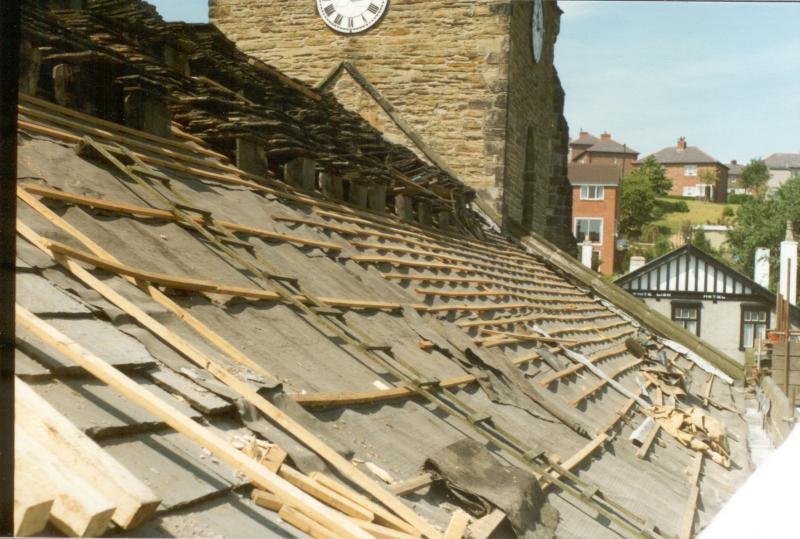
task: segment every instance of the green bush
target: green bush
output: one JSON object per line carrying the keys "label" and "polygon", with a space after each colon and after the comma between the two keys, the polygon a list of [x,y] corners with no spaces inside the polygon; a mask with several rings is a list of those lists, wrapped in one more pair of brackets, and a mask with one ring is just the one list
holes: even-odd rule
{"label": "green bush", "polygon": [[733,204],[745,204],[748,200],[752,199],[752,196],[747,194],[735,194],[733,193],[728,195],[728,203]]}
{"label": "green bush", "polygon": [[656,201],[657,208],[661,209],[661,214],[672,213],[688,213],[690,210],[687,204],[684,200],[665,200],[661,199]]}

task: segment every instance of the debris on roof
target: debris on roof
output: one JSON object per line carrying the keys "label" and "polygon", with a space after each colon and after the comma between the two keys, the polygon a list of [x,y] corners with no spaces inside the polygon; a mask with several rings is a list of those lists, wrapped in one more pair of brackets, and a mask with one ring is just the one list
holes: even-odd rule
{"label": "debris on roof", "polygon": [[[89,1],[89,9],[48,12],[26,7],[25,34],[46,63],[32,95],[20,97],[17,349],[21,395],[50,404],[31,407],[29,420],[18,427],[60,476],[81,478],[23,490],[30,515],[22,531],[39,534],[46,519],[64,535],[335,537],[670,537],[702,529],[750,472],[741,385],[728,378],[711,385],[705,371],[560,267],[499,235],[468,203],[472,192],[442,171],[391,145],[332,100],[264,66],[256,67],[210,26],[164,24],[143,2]],[[121,93],[104,108],[73,89],[85,87],[80,71],[97,63],[109,66]],[[149,130],[165,109],[145,105],[160,87],[175,121],[162,136]],[[152,51],[189,50],[185,61],[170,67]],[[637,446],[628,438],[646,419],[659,422]],[[123,114],[126,102],[144,115]],[[125,475],[125,488],[108,487]]]}

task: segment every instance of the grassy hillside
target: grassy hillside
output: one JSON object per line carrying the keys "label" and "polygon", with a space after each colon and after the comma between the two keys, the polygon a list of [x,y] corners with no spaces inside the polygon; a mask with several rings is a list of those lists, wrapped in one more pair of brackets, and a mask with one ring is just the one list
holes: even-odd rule
{"label": "grassy hillside", "polygon": [[[729,219],[723,220],[724,207],[730,207],[734,214],[738,210],[738,205],[734,204],[722,204],[705,201],[691,200],[683,200],[689,208],[689,213],[675,212],[665,214],[661,220],[655,222],[654,224],[664,236],[670,237],[680,232],[681,226],[688,222],[692,224],[719,224],[724,222],[731,224]],[[661,200],[672,202],[676,202],[674,198],[665,198]]]}

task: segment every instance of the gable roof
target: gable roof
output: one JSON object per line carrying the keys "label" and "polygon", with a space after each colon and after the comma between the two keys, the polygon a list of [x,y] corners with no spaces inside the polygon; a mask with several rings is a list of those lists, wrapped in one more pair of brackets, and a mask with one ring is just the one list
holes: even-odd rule
{"label": "gable roof", "polygon": [[568,163],[568,178],[572,186],[581,185],[598,185],[615,186],[619,184],[621,172],[621,168],[616,165],[592,164]]}
{"label": "gable roof", "polygon": [[657,161],[663,164],[712,164],[717,163],[721,164],[717,159],[696,146],[688,146],[684,149],[680,149],[674,146],[670,146],[658,151],[653,154]]}
{"label": "gable roof", "polygon": [[774,153],[764,159],[764,160],[768,168],[773,169],[800,169],[800,153]]}
{"label": "gable roof", "polygon": [[638,155],[638,151],[635,150],[612,139],[604,139],[606,140],[601,140],[590,147],[585,151],[592,153],[615,153],[634,154]]}
{"label": "gable roof", "polygon": [[[660,292],[674,292],[718,295],[735,297],[746,296],[756,296],[768,304],[774,304],[776,299],[775,294],[752,279],[689,243],[649,262],[636,270],[617,279],[615,283],[634,295],[645,296]],[[800,308],[792,306],[792,316],[800,318]],[[669,265],[671,276],[665,271]]]}
{"label": "gable roof", "polygon": [[744,164],[731,162],[727,164],[729,177],[732,176],[737,176],[741,174],[745,166]]}
{"label": "gable roof", "polygon": [[600,142],[599,138],[587,132],[581,131],[577,137],[569,142],[570,146],[591,146]]}
{"label": "gable roof", "polygon": [[[321,104],[294,82],[268,70],[262,82],[283,99],[247,94],[253,74],[202,25],[190,66],[225,78],[228,90],[172,72],[147,54],[153,44],[98,14],[91,27],[98,44],[69,29],[88,20],[83,12],[40,13],[30,8],[26,31],[56,55],[92,47],[119,53],[124,64],[175,79],[167,89],[180,98],[169,138],[156,136],[52,103],[45,87],[39,97],[21,96],[18,266],[18,302],[45,323],[119,371],[159,402],[169,403],[184,423],[204,425],[204,436],[189,437],[98,380],[63,351],[21,328],[18,338],[18,375],[106,454],[116,460],[160,499],[160,505],[124,531],[128,536],[203,535],[304,537],[297,527],[310,526],[284,507],[279,519],[274,499],[266,509],[249,498],[254,468],[283,489],[287,477],[307,490],[293,496],[291,508],[308,510],[308,491],[321,492],[317,482],[332,481],[357,507],[324,490],[327,510],[352,525],[341,509],[363,515],[375,510],[376,527],[399,521],[435,537],[449,524],[454,508],[439,495],[456,479],[441,469],[403,503],[378,480],[415,478],[465,443],[493,446],[477,460],[532,485],[536,475],[548,474],[544,497],[556,536],[626,535],[647,523],[654,537],[677,534],[691,488],[682,472],[698,454],[676,440],[636,450],[628,438],[649,407],[655,387],[641,389],[641,377],[670,392],[676,387],[658,375],[666,360],[685,371],[695,364],[721,379],[710,398],[727,409],[701,404],[706,379],[686,377],[684,389],[704,412],[730,428],[735,467],[707,463],[702,477],[719,493],[696,510],[697,527],[703,527],[746,476],[745,422],[732,411],[743,407],[730,379],[688,351],[680,351],[597,292],[598,285],[580,283],[555,249],[543,254],[506,238],[469,205],[451,211],[455,222],[426,223],[419,214],[395,215],[388,206],[371,209],[322,183],[293,185],[290,165],[255,174],[232,165],[230,137],[240,128],[262,140],[266,153],[296,149],[283,133],[314,133],[301,155],[313,171],[331,164],[331,149],[322,133],[348,124],[365,137],[372,133],[326,96]],[[508,485],[459,483],[481,503],[465,506],[474,521],[496,506],[508,514],[517,536],[530,532],[509,498],[485,493]],[[379,137],[347,142],[347,148],[388,156],[394,147]],[[209,444],[212,434],[242,453],[246,468],[219,458],[220,447]],[[372,172],[358,167],[341,173],[373,190],[383,182]],[[133,19],[140,2],[99,0],[90,5],[119,8],[120,16]],[[413,183],[393,186],[423,197],[433,196]],[[275,478],[261,470],[286,453]],[[340,153],[331,174],[344,170],[349,154]],[[568,382],[578,374],[592,381],[588,386]],[[443,173],[422,167],[423,181]],[[564,455],[562,468],[547,456]],[[683,340],[685,347],[702,351],[692,340]],[[250,102],[238,109],[242,92]]]}

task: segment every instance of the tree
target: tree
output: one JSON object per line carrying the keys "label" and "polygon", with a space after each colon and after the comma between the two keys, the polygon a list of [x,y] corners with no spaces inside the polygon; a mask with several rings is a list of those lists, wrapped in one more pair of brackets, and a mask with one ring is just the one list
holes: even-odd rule
{"label": "tree", "polygon": [[633,171],[631,174],[636,174],[645,177],[650,183],[652,189],[656,196],[666,196],[672,188],[673,184],[671,179],[667,177],[665,168],[658,162],[654,156],[650,155],[643,160]]}
{"label": "tree", "polygon": [[765,188],[770,175],[769,170],[765,162],[760,159],[752,159],[749,164],[744,167],[740,176],[740,184],[746,188],[753,189],[759,197],[763,197],[765,193]]}
{"label": "tree", "polygon": [[797,221],[800,216],[800,176],[790,179],[776,191],[775,195],[769,198],[752,198],[741,205],[737,213],[736,225],[728,234],[728,239],[734,260],[741,271],[750,276],[753,272],[755,249],[759,247],[769,248],[773,254],[771,258],[771,273],[774,282],[778,274],[779,260],[775,255],[779,252],[780,242],[784,239],[787,219]]}
{"label": "tree", "polygon": [[635,170],[623,179],[621,187],[620,210],[620,230],[637,237],[641,234],[642,227],[653,220],[653,211],[655,207],[656,196],[650,182],[646,176],[639,173]]}

